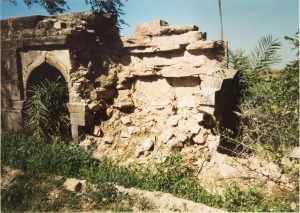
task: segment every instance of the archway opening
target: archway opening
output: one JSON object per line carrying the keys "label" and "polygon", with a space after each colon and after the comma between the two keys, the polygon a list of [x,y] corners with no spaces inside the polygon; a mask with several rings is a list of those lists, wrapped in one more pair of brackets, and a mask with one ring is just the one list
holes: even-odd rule
{"label": "archway opening", "polygon": [[23,113],[24,128],[36,139],[47,142],[55,140],[69,140],[71,137],[70,116],[66,104],[69,100],[69,96],[68,85],[64,77],[58,69],[46,63],[43,63],[31,72],[26,85],[26,98]]}
{"label": "archway opening", "polygon": [[43,84],[45,81],[54,82],[59,82],[65,85],[67,90],[67,87],[68,89],[67,83],[64,77],[60,71],[47,63],[43,63],[37,67],[31,72],[29,77],[27,80],[26,92],[26,96],[27,98],[30,97],[32,87]]}

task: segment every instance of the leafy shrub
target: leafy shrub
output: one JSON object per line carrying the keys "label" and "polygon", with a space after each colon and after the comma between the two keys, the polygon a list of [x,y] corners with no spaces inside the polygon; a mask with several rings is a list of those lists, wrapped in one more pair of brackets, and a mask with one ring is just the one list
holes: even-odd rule
{"label": "leafy shrub", "polygon": [[1,154],[1,159],[4,164],[9,165],[22,170],[25,172],[33,172],[31,173],[42,171],[68,176],[75,176],[79,174],[79,170],[86,162],[90,160],[89,153],[84,152],[79,146],[71,143],[70,144],[62,143],[46,144],[42,144],[37,142],[33,139],[20,131],[15,132],[11,132],[7,134],[2,138]]}
{"label": "leafy shrub", "polygon": [[233,183],[226,187],[224,194],[224,208],[231,212],[246,212],[250,210],[254,212],[291,212],[296,210],[291,209],[290,202],[286,197],[282,196],[276,196],[270,197],[266,196],[257,188],[252,187],[245,191],[242,191],[237,183]]}

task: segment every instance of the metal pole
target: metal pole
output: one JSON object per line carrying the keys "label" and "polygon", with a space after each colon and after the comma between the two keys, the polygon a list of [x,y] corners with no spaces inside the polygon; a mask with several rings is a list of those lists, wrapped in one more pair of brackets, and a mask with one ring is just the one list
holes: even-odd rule
{"label": "metal pole", "polygon": [[220,23],[221,38],[222,41],[223,39],[223,28],[222,13],[221,0],[218,0],[219,9]]}

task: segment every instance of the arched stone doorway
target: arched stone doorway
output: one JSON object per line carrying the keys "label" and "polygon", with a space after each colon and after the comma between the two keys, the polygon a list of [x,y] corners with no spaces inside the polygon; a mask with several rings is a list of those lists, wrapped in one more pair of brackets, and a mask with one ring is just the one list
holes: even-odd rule
{"label": "arched stone doorway", "polygon": [[54,81],[58,81],[65,85],[66,87],[67,88],[68,88],[68,84],[65,78],[59,70],[52,66],[47,63],[43,63],[34,69],[30,74],[26,83],[26,97],[28,98],[30,94],[30,90],[33,85],[40,85],[41,83],[46,81],[46,80],[51,82]]}
{"label": "arched stone doorway", "polygon": [[[42,124],[45,131],[49,131],[49,133],[64,139],[70,139],[71,133],[70,116],[66,105],[69,101],[69,92],[68,83],[65,78],[63,74],[56,68],[52,66],[46,62],[44,62],[32,70],[29,75],[26,82],[25,87],[24,120],[25,124],[28,123],[28,118],[31,114],[29,108],[32,107],[34,112],[34,104],[31,103],[35,100],[37,96],[33,96],[38,92],[43,95],[39,99],[45,107],[46,111],[49,115],[45,125]],[[33,115],[31,120],[35,120]]]}

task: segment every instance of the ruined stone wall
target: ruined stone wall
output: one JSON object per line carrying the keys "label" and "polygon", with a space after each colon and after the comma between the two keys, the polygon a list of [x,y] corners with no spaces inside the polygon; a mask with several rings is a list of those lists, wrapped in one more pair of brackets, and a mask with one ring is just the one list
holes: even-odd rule
{"label": "ruined stone wall", "polygon": [[134,158],[145,161],[150,158],[158,158],[169,155],[175,150],[179,150],[187,154],[203,150],[216,151],[220,138],[211,130],[216,123],[227,119],[232,93],[232,80],[237,72],[226,68],[227,43],[223,41],[216,41],[206,40],[206,32],[200,32],[197,26],[192,25],[178,26],[169,26],[166,21],[159,20],[137,26],[133,35],[129,37],[119,37],[115,24],[115,18],[110,16],[104,16],[94,13],[75,13],[50,17],[40,16],[27,17],[5,20],[1,20],[2,34],[2,84],[1,88],[2,96],[1,102],[2,110],[2,129],[11,129],[21,126],[22,118],[22,105],[26,98],[27,83],[33,71],[41,65],[46,63],[60,71],[68,84],[70,101],[67,105],[70,113],[73,137],[77,140],[82,140],[81,144],[86,145],[95,140],[96,144],[94,152],[95,157],[104,155],[108,155],[117,161],[127,161]]}
{"label": "ruined stone wall", "polygon": [[[116,18],[111,16],[88,12],[83,13],[76,13],[53,16],[35,16],[15,18],[5,20],[1,20],[1,104],[1,118],[2,130],[14,129],[22,126],[22,113],[23,103],[26,99],[26,91],[29,89],[27,83],[33,72],[38,68],[44,64],[48,64],[58,70],[64,78],[68,85],[70,101],[69,100],[71,123],[75,125],[74,130],[77,130],[79,125],[88,125],[92,123],[91,116],[85,115],[83,107],[77,105],[82,103],[82,98],[79,96],[86,94],[78,94],[74,77],[80,75],[85,78],[86,86],[84,93],[89,93],[94,87],[95,81],[95,77],[101,75],[104,53],[104,49],[108,49],[113,52],[113,47],[109,48],[109,42],[107,38],[114,41],[119,40],[118,32],[115,26]],[[42,71],[36,75],[43,77],[46,74]],[[74,131],[76,137],[76,131]]]}
{"label": "ruined stone wall", "polygon": [[[107,118],[100,121],[94,128],[93,135],[101,136],[96,140],[99,144],[94,152],[96,156],[105,154],[109,155],[119,161],[131,161],[137,157],[140,163],[151,158],[160,158],[168,155],[176,150],[194,157],[190,152],[199,152],[199,155],[203,154],[203,149],[215,152],[219,144],[220,137],[213,133],[212,129],[217,122],[225,118],[228,110],[229,103],[233,94],[232,81],[237,72],[226,68],[226,60],[227,44],[222,41],[212,41],[206,39],[206,33],[198,31],[198,27],[193,25],[179,26],[168,26],[167,22],[160,20],[138,25],[132,37],[122,37],[123,51],[117,73],[117,94],[112,103],[106,110]],[[120,152],[113,152],[114,148]],[[221,109],[227,107],[226,111]],[[89,143],[90,139],[85,142]]]}

